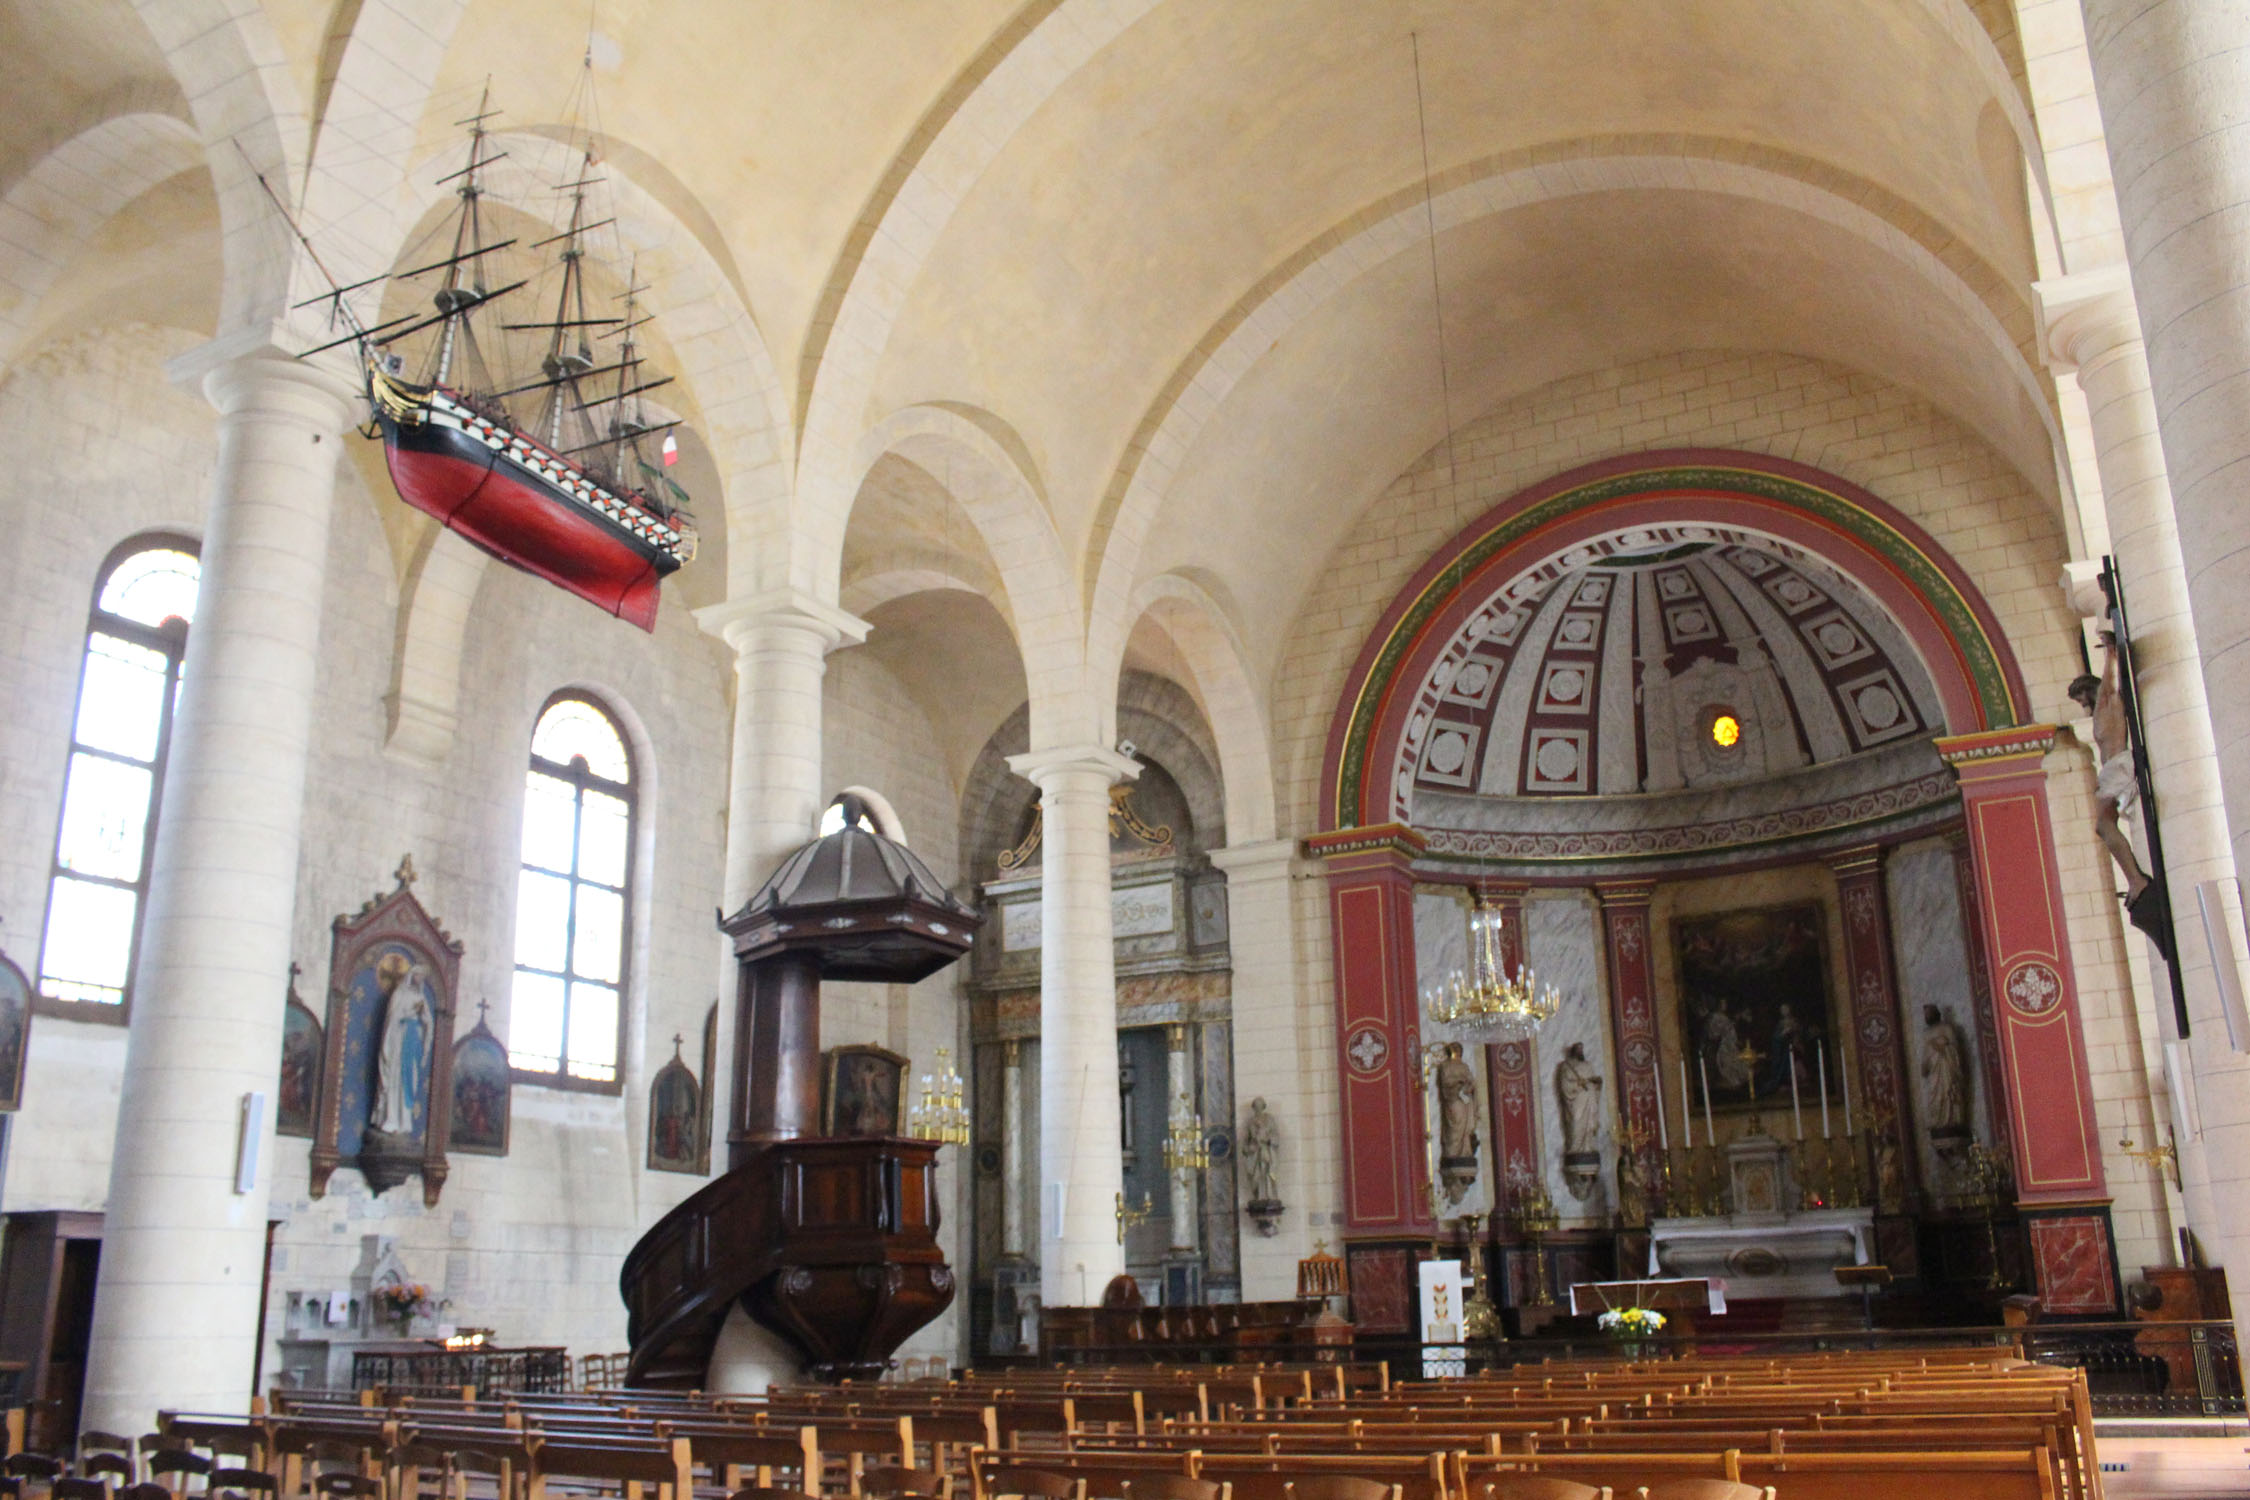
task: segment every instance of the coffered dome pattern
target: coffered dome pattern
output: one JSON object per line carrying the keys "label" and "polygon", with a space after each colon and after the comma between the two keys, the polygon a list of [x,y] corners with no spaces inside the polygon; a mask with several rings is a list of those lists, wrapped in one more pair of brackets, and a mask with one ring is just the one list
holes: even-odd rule
{"label": "coffered dome pattern", "polygon": [[1748,532],[1705,525],[1634,529],[1565,552],[1514,578],[1471,617],[1424,681],[1402,751],[1416,790],[1520,796],[1656,793],[1732,783],[1835,760],[1935,731],[1944,722],[1931,680],[1896,624],[1860,586],[1801,549]]}

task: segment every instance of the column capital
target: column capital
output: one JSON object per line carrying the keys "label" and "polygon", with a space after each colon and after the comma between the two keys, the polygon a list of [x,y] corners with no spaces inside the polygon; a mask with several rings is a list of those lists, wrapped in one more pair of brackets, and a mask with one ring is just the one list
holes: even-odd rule
{"label": "column capital", "polygon": [[816,644],[820,655],[863,642],[871,629],[869,623],[831,604],[795,588],[782,588],[710,605],[693,612],[698,625],[704,632],[720,637],[738,652],[749,649],[752,642],[768,634],[799,635]]}
{"label": "column capital", "polygon": [[2142,331],[2130,280],[2124,265],[2116,265],[2035,282],[2033,287],[2042,351],[2050,366],[2059,370],[2077,370],[2142,339]]}
{"label": "column capital", "polygon": [[1060,790],[1074,778],[1098,778],[1103,787],[1138,778],[1141,763],[1108,747],[1088,743],[1039,749],[1006,757],[1010,771],[1036,784],[1043,793]]}
{"label": "column capital", "polygon": [[1207,852],[1212,865],[1227,874],[1230,883],[1287,879],[1298,872],[1299,844],[1295,839],[1283,838],[1228,846]]}
{"label": "column capital", "polygon": [[1328,831],[1311,835],[1304,840],[1306,851],[1312,856],[1328,860],[1371,853],[1388,854],[1410,859],[1421,855],[1427,847],[1426,837],[1408,825],[1394,822]]}
{"label": "column capital", "polygon": [[1604,911],[1638,908],[1644,910],[1650,906],[1655,889],[1655,882],[1646,880],[1596,881],[1593,889]]}
{"label": "column capital", "polygon": [[252,330],[202,344],[168,361],[164,368],[170,382],[199,390],[223,416],[258,410],[301,422],[323,435],[339,434],[366,418],[365,386],[347,367],[329,358],[302,359],[278,347],[261,331]]}
{"label": "column capital", "polygon": [[1934,739],[1934,747],[1963,783],[2035,771],[2039,762],[2054,745],[2056,725],[2038,723]]}

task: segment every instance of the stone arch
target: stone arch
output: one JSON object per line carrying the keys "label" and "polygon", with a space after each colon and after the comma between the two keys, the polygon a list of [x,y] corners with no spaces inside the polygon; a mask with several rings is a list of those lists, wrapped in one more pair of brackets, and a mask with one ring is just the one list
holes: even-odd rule
{"label": "stone arch", "polygon": [[[1036,476],[1011,433],[987,414],[949,406],[919,405],[896,412],[865,434],[855,456],[854,495],[878,459],[893,452],[933,473],[947,473],[949,490],[974,523],[999,573],[1008,601],[1003,613],[1015,630],[1030,696],[1029,744],[1039,747],[1098,741],[1108,717],[1085,672],[1083,611],[1074,578]],[[832,578],[834,564],[823,563],[823,572]]]}
{"label": "stone arch", "polygon": [[1622,527],[1702,521],[1759,531],[1810,552],[1852,579],[1886,609],[1929,674],[1952,734],[2009,727],[2023,721],[2030,703],[2022,674],[1993,612],[1962,569],[1922,528],[1867,491],[1815,468],[1767,456],[1729,450],[1672,450],[1610,459],[1568,471],[1506,499],[1465,528],[1427,562],[1387,608],[1346,678],[1328,735],[1318,815],[1325,829],[1403,821],[1405,790],[1389,773],[1399,747],[1420,731],[1412,687],[1494,591],[1531,561]]}
{"label": "stone arch", "polygon": [[[1809,214],[1851,232],[1904,263],[1953,308],[2008,370],[2059,450],[2060,434],[2034,359],[2035,337],[2028,307],[2004,279],[1902,203],[1885,204],[1901,223],[1867,205],[1887,195],[1814,164],[1774,152],[1761,153],[1719,142],[1683,142],[1673,137],[1665,154],[1644,153],[1645,141],[1586,142],[1497,158],[1454,173],[1426,210],[1440,232],[1472,221],[1558,199],[1602,191],[1663,189],[1737,196]],[[1141,424],[1096,522],[1097,549],[1087,557],[1091,598],[1088,655],[1098,672],[1121,660],[1126,635],[1137,617],[1131,595],[1142,549],[1181,464],[1232,392],[1263,353],[1368,265],[1411,249],[1426,238],[1430,224],[1418,189],[1383,204],[1387,212],[1359,216],[1313,243],[1244,298],[1182,366]],[[1708,155],[1684,154],[1682,145],[1701,145]]]}
{"label": "stone arch", "polygon": [[223,243],[221,333],[262,327],[285,317],[299,247],[257,180],[260,173],[286,197],[289,185],[304,179],[309,141],[307,113],[265,9],[253,0],[133,0],[136,12],[165,56],[200,135],[217,194]]}
{"label": "stone arch", "polygon": [[1174,641],[1194,678],[1204,715],[1214,740],[1226,795],[1225,842],[1234,846],[1273,838],[1275,831],[1275,803],[1270,739],[1262,698],[1249,672],[1248,655],[1232,622],[1208,592],[1193,579],[1170,572],[1147,581],[1134,593],[1134,619],[1150,618]]}
{"label": "stone arch", "polygon": [[50,150],[0,195],[0,243],[11,247],[0,263],[0,291],[8,300],[0,316],[0,375],[9,368],[28,335],[43,296],[69,262],[103,224],[151,188],[203,164],[204,154],[193,127],[173,114],[148,111],[112,115],[80,131]]}
{"label": "stone arch", "polygon": [[[960,205],[1015,134],[1090,60],[1159,4],[1162,0],[1045,0],[1004,28],[928,110],[883,179],[832,271],[799,363],[798,522],[808,547],[818,555],[839,552],[853,492],[852,447],[890,333],[924,264]],[[2052,221],[2051,198],[2036,126],[1996,42],[1965,0],[1916,0],[2002,108],[2038,185],[2040,206]]]}

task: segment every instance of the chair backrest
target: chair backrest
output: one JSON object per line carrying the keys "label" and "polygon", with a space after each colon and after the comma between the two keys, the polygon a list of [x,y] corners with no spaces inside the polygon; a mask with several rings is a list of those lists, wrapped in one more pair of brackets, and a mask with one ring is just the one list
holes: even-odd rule
{"label": "chair backrest", "polygon": [[1228,1500],[1231,1488],[1227,1482],[1206,1480],[1179,1475],[1153,1473],[1121,1481],[1122,1500]]}
{"label": "chair backrest", "polygon": [[278,1483],[272,1475],[262,1470],[239,1467],[214,1467],[210,1473],[209,1488],[210,1494],[242,1496],[261,1495],[270,1497],[278,1495]]}
{"label": "chair backrest", "polygon": [[82,1457],[97,1452],[105,1452],[130,1455],[134,1450],[133,1442],[124,1436],[100,1430],[87,1429],[80,1432],[77,1439],[77,1450]]}
{"label": "chair backrest", "polygon": [[110,1500],[110,1487],[101,1480],[83,1477],[63,1476],[52,1480],[52,1494],[55,1500]]}
{"label": "chair backrest", "polygon": [[1044,1500],[1084,1500],[1084,1481],[1036,1468],[1013,1466],[995,1466],[984,1477],[983,1490],[984,1500],[994,1500],[1001,1496],[1044,1497]]}
{"label": "chair backrest", "polygon": [[744,1487],[733,1492],[727,1500],[815,1500],[815,1498],[798,1491],[775,1487]]}
{"label": "chair backrest", "polygon": [[116,1500],[173,1500],[172,1492],[160,1484],[146,1481],[127,1486],[117,1492]]}
{"label": "chair backrest", "polygon": [[125,1454],[103,1451],[83,1456],[78,1466],[81,1477],[98,1480],[105,1476],[112,1476],[122,1484],[132,1484],[136,1477],[130,1460]]}
{"label": "chair backrest", "polygon": [[934,1500],[946,1494],[943,1478],[933,1472],[894,1465],[874,1465],[863,1468],[860,1478],[861,1493],[881,1497],[929,1497]]}
{"label": "chair backrest", "polygon": [[62,1473],[62,1466],[59,1460],[46,1454],[24,1452],[10,1455],[0,1465],[0,1472],[19,1479],[26,1478],[52,1481]]}
{"label": "chair backrest", "polygon": [[1643,1487],[1639,1493],[1643,1500],[1772,1500],[1774,1490],[1722,1479],[1689,1478],[1665,1481],[1653,1486]]}
{"label": "chair backrest", "polygon": [[1546,1475],[1523,1474],[1504,1476],[1481,1488],[1478,1500],[1611,1500],[1611,1489]]}
{"label": "chair backrest", "polygon": [[1287,1500],[1400,1500],[1401,1488],[1398,1484],[1343,1474],[1313,1474],[1285,1481],[1283,1488]]}
{"label": "chair backrest", "polygon": [[384,1493],[384,1484],[382,1480],[363,1474],[338,1470],[323,1473],[313,1477],[312,1486],[316,1493],[341,1500],[351,1497],[381,1497]]}

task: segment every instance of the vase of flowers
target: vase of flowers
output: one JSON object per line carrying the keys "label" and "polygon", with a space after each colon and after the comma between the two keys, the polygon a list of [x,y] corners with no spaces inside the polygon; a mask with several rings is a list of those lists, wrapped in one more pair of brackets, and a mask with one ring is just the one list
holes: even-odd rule
{"label": "vase of flowers", "polygon": [[427,1311],[429,1306],[429,1288],[424,1284],[403,1282],[386,1283],[374,1289],[373,1296],[379,1313],[394,1323],[401,1337],[409,1332],[412,1321],[417,1314]]}
{"label": "vase of flowers", "polygon": [[1631,1307],[1604,1311],[1597,1318],[1598,1327],[1615,1341],[1623,1357],[1630,1360],[1642,1358],[1653,1353],[1653,1348],[1646,1342],[1663,1329],[1667,1321],[1663,1314],[1653,1309]]}

